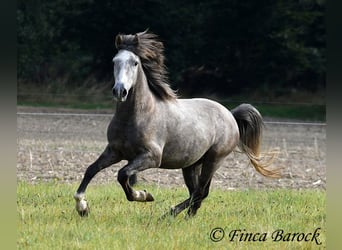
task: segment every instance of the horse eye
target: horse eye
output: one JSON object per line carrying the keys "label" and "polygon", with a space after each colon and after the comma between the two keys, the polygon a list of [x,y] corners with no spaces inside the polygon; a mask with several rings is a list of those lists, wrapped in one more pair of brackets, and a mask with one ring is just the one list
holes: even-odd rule
{"label": "horse eye", "polygon": [[134,61],[134,66],[137,66],[138,65],[138,61]]}

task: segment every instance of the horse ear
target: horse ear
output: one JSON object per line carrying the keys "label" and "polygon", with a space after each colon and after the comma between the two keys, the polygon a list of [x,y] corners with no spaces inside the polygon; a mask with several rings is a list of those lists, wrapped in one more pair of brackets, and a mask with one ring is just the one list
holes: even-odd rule
{"label": "horse ear", "polygon": [[133,41],[135,44],[139,44],[139,38],[138,33],[134,35]]}
{"label": "horse ear", "polygon": [[117,35],[115,39],[115,46],[118,50],[118,48],[122,42],[122,38],[121,35]]}
{"label": "horse ear", "polygon": [[143,35],[149,32],[149,28],[148,28],[143,31],[136,34],[138,35]]}

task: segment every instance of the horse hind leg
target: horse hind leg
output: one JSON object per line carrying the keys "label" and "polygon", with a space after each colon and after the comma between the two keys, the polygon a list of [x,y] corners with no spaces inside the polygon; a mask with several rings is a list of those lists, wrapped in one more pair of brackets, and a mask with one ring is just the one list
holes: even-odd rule
{"label": "horse hind leg", "polygon": [[186,185],[189,191],[189,198],[171,208],[169,212],[163,215],[160,219],[164,219],[170,215],[174,217],[175,217],[184,210],[189,207],[192,194],[196,190],[198,183],[198,178],[200,174],[201,168],[201,164],[202,163],[198,162],[186,168],[182,168],[183,177]]}
{"label": "horse hind leg", "polygon": [[176,207],[171,208],[171,215],[176,216],[180,213],[185,209],[189,207],[192,195],[194,193],[198,186],[198,178],[200,174],[201,170],[201,163],[195,163],[195,164],[189,167],[182,169],[182,171],[185,183],[189,191],[189,198],[175,206]]}
{"label": "horse hind leg", "polygon": [[196,215],[197,211],[201,206],[203,200],[208,196],[211,182],[212,178],[214,174],[221,164],[224,158],[211,156],[211,157],[207,156],[204,160],[202,168],[201,174],[199,177],[198,185],[196,189],[193,193],[190,200],[189,208],[187,212],[189,217]]}

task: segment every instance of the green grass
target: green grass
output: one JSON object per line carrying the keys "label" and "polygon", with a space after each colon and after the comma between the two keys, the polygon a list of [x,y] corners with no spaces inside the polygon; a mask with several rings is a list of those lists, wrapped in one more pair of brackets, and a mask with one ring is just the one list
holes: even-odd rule
{"label": "green grass", "polygon": [[[196,216],[190,219],[185,219],[185,212],[174,219],[169,217],[161,221],[157,221],[170,207],[185,199],[188,193],[185,188],[160,188],[153,186],[146,187],[154,196],[156,202],[148,203],[127,202],[123,192],[117,184],[107,185],[90,185],[86,196],[92,210],[88,218],[80,218],[74,208],[73,194],[78,185],[54,183],[42,183],[34,185],[19,181],[17,189],[18,235],[17,245],[18,249],[209,249],[213,248],[224,249],[315,249],[324,248],[326,244],[326,219],[325,204],[326,196],[325,191],[315,190],[265,190],[227,191],[214,189],[203,203]],[[282,229],[286,232],[298,232],[309,233],[314,231],[318,227],[322,228],[319,238],[323,245],[318,246],[313,242],[272,242],[271,233],[278,229]],[[267,233],[267,242],[241,242],[235,238],[234,242],[229,241],[229,232],[234,229],[244,229],[248,232],[261,233]],[[210,231],[216,227],[223,227],[226,236],[219,242],[213,242],[210,238]]]}
{"label": "green grass", "polygon": [[257,108],[264,117],[282,118],[287,119],[309,120],[310,121],[326,121],[326,109],[325,105],[268,105],[265,104],[261,105],[256,105]]}
{"label": "green grass", "polygon": [[75,101],[52,102],[44,101],[39,102],[33,101],[18,101],[16,105],[23,106],[39,107],[58,108],[78,109],[89,110],[113,109],[114,111],[115,104],[113,100],[112,100],[105,102],[99,102],[97,103],[93,101],[87,102],[83,102],[75,100]]}
{"label": "green grass", "polygon": [[[259,110],[263,117],[279,118],[286,119],[293,119],[311,121],[326,121],[326,105],[279,105],[263,104],[259,104],[254,106]],[[42,102],[30,101],[18,101],[18,105],[24,106],[47,107],[85,109],[89,110],[110,109],[114,109],[116,103],[109,98],[107,101],[98,101],[98,102],[90,100],[86,101],[72,100],[56,102],[40,101]],[[228,103],[221,103],[229,109],[235,108],[238,104],[233,105]]]}
{"label": "green grass", "polygon": [[[326,106],[322,104],[323,105],[308,105],[292,104],[288,105],[280,104],[253,104],[259,111],[263,117],[267,117],[281,119],[291,119],[309,121],[322,121],[320,122],[326,121]],[[225,105],[229,109],[233,109],[240,104],[236,103],[232,104],[227,102],[221,104]]]}

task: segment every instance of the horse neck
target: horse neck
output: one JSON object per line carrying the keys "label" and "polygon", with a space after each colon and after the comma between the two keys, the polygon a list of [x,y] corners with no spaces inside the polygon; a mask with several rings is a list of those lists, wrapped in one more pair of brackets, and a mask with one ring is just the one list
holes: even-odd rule
{"label": "horse neck", "polygon": [[129,92],[126,102],[118,102],[117,105],[116,112],[115,116],[122,121],[127,120],[137,119],[140,115],[148,113],[153,112],[155,104],[155,98],[149,88],[146,77],[140,65],[139,71],[136,82],[133,87]]}

